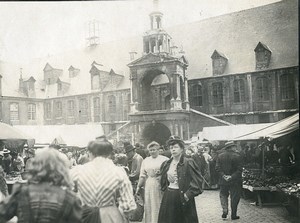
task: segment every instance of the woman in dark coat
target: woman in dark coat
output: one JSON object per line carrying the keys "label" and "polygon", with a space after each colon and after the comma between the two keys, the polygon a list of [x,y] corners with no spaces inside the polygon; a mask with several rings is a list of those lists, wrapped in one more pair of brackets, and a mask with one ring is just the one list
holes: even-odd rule
{"label": "woman in dark coat", "polygon": [[177,136],[171,136],[167,143],[170,148],[172,156],[171,158],[163,163],[161,167],[161,188],[164,192],[158,218],[158,223],[198,223],[198,219],[196,209],[194,197],[202,193],[201,185],[202,185],[199,167],[195,163],[193,159],[185,157],[183,154],[184,150],[184,142]]}

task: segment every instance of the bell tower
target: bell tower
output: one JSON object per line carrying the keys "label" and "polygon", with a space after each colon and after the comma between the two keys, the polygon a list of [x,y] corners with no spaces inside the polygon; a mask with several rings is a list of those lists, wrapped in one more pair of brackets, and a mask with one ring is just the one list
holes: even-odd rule
{"label": "bell tower", "polygon": [[154,10],[154,11],[149,14],[150,20],[150,30],[147,31],[143,37],[143,51],[144,55],[150,53],[156,53],[154,54],[160,53],[169,54],[170,52],[170,46],[171,38],[168,34],[162,27],[162,25],[163,13],[158,10],[158,0],[153,0]]}
{"label": "bell tower", "polygon": [[158,0],[153,0],[154,6],[154,10],[150,14],[150,29],[143,35],[143,56],[127,64],[130,69],[131,91],[131,107],[129,116],[133,130],[133,134],[136,141],[147,143],[154,140],[164,144],[170,135],[178,135],[184,139],[189,139],[189,121],[190,115],[188,97],[188,87],[186,73],[188,62],[183,55],[172,55],[170,45],[171,37],[162,27],[163,14],[158,9]]}

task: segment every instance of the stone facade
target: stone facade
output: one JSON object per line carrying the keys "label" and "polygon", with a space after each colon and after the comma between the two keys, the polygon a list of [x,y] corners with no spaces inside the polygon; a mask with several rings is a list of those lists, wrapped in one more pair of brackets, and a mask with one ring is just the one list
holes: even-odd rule
{"label": "stone facade", "polygon": [[[31,124],[38,125],[80,124],[94,122],[101,123],[107,135],[121,139],[131,138],[135,141],[148,142],[153,139],[162,142],[170,135],[175,134],[186,140],[204,127],[210,126],[248,123],[275,122],[297,112],[299,108],[299,95],[298,38],[295,37],[298,32],[298,20],[297,1],[290,0],[204,20],[171,28],[166,32],[162,26],[162,14],[157,10],[150,14],[150,29],[143,35],[143,44],[136,44],[141,38],[126,41],[107,47],[104,43],[76,53],[49,61],[45,59],[42,64],[33,64],[36,68],[25,72],[30,78],[23,80],[21,74],[18,85],[12,90],[2,94],[2,90],[12,87],[2,79],[16,76],[17,71],[12,72],[4,70],[5,64],[0,63],[0,118],[5,123],[26,125]],[[173,44],[169,33],[184,46],[186,53]],[[141,53],[140,57],[134,61],[135,52]],[[124,59],[130,51],[131,62]],[[117,52],[111,57],[111,51]],[[118,67],[123,72],[116,72]],[[17,82],[17,78],[10,83]]]}
{"label": "stone facade", "polygon": [[[275,122],[298,111],[299,105],[299,91],[298,87],[299,79],[299,67],[292,67],[288,68],[284,68],[271,70],[267,70],[238,74],[217,76],[192,80],[189,80],[189,95],[191,107],[202,112],[209,114],[235,124],[247,124],[267,122]],[[221,92],[214,92],[214,84],[221,84]],[[223,103],[214,103],[218,99]]]}

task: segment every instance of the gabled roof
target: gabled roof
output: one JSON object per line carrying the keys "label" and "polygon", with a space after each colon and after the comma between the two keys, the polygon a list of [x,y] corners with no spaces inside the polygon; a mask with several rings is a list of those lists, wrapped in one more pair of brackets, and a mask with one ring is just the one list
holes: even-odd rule
{"label": "gabled roof", "polygon": [[264,42],[272,51],[272,59],[268,69],[272,69],[295,66],[299,66],[299,44],[298,35],[299,31],[298,24],[298,1],[294,0],[285,0],[279,2],[254,8],[210,18],[195,22],[171,27],[167,29],[168,33],[172,36],[174,42],[178,44],[182,44],[185,50],[185,55],[189,61],[189,66],[187,70],[190,79],[194,79],[213,76],[210,54],[216,49],[220,52],[224,52],[230,60],[224,74],[230,74],[251,72],[256,70],[256,63],[254,50],[258,42]]}
{"label": "gabled roof", "polygon": [[52,70],[54,68],[47,62],[43,70],[44,71],[48,70]]}
{"label": "gabled roof", "polygon": [[92,65],[91,63],[92,67],[98,68],[96,69],[100,70],[103,70],[103,65],[99,63],[98,63],[95,61],[93,61]]}
{"label": "gabled roof", "polygon": [[149,53],[134,61],[128,64],[129,67],[136,66],[144,65],[147,64],[151,64],[167,62],[178,60],[178,58],[163,54],[156,54],[149,52],[151,53]]}
{"label": "gabled roof", "polygon": [[28,82],[31,81],[35,82],[36,80],[32,75],[29,79],[25,80],[24,81],[24,82]]}
{"label": "gabled roof", "polygon": [[70,71],[71,70],[78,70],[80,69],[76,68],[71,65],[68,70]]}
{"label": "gabled roof", "polygon": [[112,68],[109,73],[109,75],[113,75],[111,76],[115,75],[119,76],[124,77],[123,75],[117,74]]}
{"label": "gabled roof", "polygon": [[220,57],[224,58],[224,59],[228,60],[229,59],[225,56],[226,55],[216,50],[214,50],[213,54],[211,56],[212,60],[213,59]]}
{"label": "gabled roof", "polygon": [[259,48],[263,48],[270,52],[272,52],[267,45],[260,42],[259,42],[254,50],[256,52]]}
{"label": "gabled roof", "polygon": [[[271,4],[242,11],[210,18],[187,24],[166,28],[166,30],[170,35],[176,44],[183,45],[185,50],[185,56],[188,60],[189,66],[187,70],[190,79],[195,79],[212,76],[211,54],[216,48],[220,52],[225,52],[230,59],[230,63],[226,68],[224,75],[229,74],[252,72],[255,71],[255,55],[254,50],[258,42],[264,42],[272,51],[272,59],[268,69],[274,69],[294,66],[298,66],[299,62],[298,47],[299,49],[298,32],[298,1],[294,0],[286,0]],[[0,61],[0,71],[3,83],[2,92],[4,96],[22,96],[18,91],[18,86],[19,68],[22,67],[24,76],[33,76],[37,81],[37,86],[45,86],[42,82],[45,68],[59,67],[63,69],[61,77],[67,76],[68,68],[72,65],[80,69],[80,73],[69,81],[71,85],[68,94],[82,94],[91,92],[91,85],[89,71],[94,60],[104,65],[98,68],[107,72],[113,69],[117,74],[124,75],[123,79],[117,89],[130,89],[129,70],[128,66],[140,63],[143,63],[143,59],[150,57],[154,60],[158,61],[162,58],[150,54],[142,56],[143,50],[143,36],[141,35],[129,38],[111,42],[104,42],[92,48],[77,49],[60,54],[32,60],[29,64],[24,65],[12,64],[4,65]],[[129,52],[133,51],[138,52],[139,59],[130,62]],[[38,89],[35,90],[37,97],[43,98],[44,93]]]}

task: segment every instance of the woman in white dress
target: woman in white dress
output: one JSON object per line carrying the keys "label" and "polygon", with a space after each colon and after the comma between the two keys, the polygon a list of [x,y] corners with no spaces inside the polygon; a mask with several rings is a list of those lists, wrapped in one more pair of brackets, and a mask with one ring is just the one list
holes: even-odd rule
{"label": "woman in white dress", "polygon": [[142,164],[136,194],[139,194],[140,188],[144,186],[145,190],[144,201],[144,223],[156,223],[158,219],[158,215],[162,196],[161,192],[160,179],[160,167],[162,163],[168,159],[167,157],[159,155],[159,149],[160,145],[156,142],[152,141],[147,147],[149,151],[150,157],[145,158]]}

